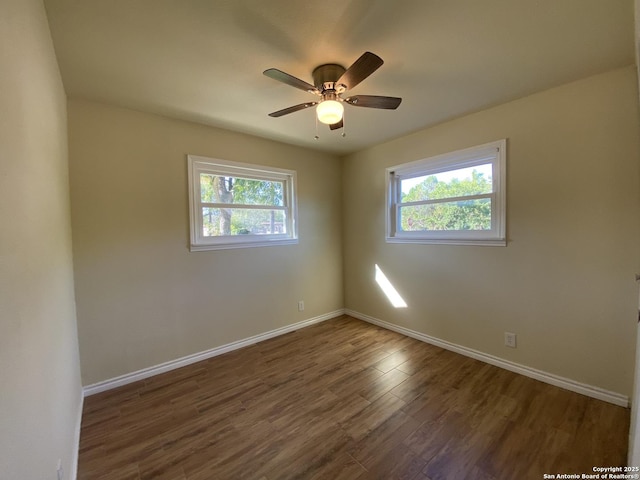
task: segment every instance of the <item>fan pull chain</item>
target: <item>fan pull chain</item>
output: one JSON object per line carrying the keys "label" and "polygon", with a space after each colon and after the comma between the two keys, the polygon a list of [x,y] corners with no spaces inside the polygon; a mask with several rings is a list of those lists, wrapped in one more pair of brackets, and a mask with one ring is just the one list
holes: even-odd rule
{"label": "fan pull chain", "polygon": [[343,127],[341,135],[344,139],[346,136],[346,127],[345,116],[345,112],[343,112],[343,116],[342,120],[343,124]]}
{"label": "fan pull chain", "polygon": [[315,123],[316,133],[314,137],[315,140],[319,140],[318,129],[318,120],[317,115],[314,115],[315,119]]}

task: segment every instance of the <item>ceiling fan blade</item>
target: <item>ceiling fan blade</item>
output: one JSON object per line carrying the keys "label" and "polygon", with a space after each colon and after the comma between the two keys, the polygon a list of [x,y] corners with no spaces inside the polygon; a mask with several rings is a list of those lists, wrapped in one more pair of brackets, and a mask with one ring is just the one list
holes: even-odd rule
{"label": "ceiling fan blade", "polygon": [[384,109],[397,109],[403,98],[381,96],[361,95],[350,97],[345,99],[346,102],[354,106]]}
{"label": "ceiling fan blade", "polygon": [[267,114],[271,117],[278,117],[299,111],[313,106],[317,105],[318,102],[308,102],[306,103],[300,104],[293,106],[274,112]]}
{"label": "ceiling fan blade", "polygon": [[312,93],[320,95],[320,93],[316,87],[289,74],[274,68],[264,70],[263,74],[268,77],[299,89]]}
{"label": "ceiling fan blade", "polygon": [[336,83],[345,85],[348,90],[353,88],[376,70],[384,63],[382,59],[376,55],[370,52],[366,52],[358,58],[344,73]]}
{"label": "ceiling fan blade", "polygon": [[344,127],[342,118],[340,121],[334,124],[329,124],[330,130],[336,130]]}

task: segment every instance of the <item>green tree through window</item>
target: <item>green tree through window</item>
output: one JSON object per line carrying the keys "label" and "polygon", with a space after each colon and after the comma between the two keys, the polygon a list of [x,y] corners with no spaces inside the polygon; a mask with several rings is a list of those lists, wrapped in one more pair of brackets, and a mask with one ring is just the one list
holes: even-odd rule
{"label": "green tree through window", "polygon": [[187,155],[189,192],[190,250],[196,251],[298,244],[297,227],[297,186],[295,170],[204,157],[192,155]]}
{"label": "green tree through window", "polygon": [[203,228],[208,236],[284,233],[284,212],[279,209],[256,208],[272,206],[283,207],[284,186],[282,182],[250,179],[236,177],[201,174],[200,179],[202,203],[222,204],[218,207],[204,207]]}
{"label": "green tree through window", "polygon": [[410,188],[408,192],[402,193],[401,202],[406,203],[417,202],[426,200],[453,199],[450,201],[419,205],[406,205],[401,208],[401,226],[403,231],[446,230],[491,230],[491,199],[464,199],[464,197],[488,193],[492,193],[492,181],[483,174],[474,169],[470,178],[453,178],[447,182],[439,181],[436,175],[427,176],[424,180]]}
{"label": "green tree through window", "polygon": [[506,139],[484,144],[392,166],[386,168],[387,180],[386,187],[386,242],[394,243],[506,246]]}

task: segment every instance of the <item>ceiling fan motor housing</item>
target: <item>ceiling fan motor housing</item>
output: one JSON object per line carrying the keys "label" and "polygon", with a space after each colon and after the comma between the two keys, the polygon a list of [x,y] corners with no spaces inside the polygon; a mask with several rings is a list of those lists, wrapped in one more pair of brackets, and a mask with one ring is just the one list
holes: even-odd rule
{"label": "ceiling fan motor housing", "polygon": [[346,70],[343,66],[336,64],[323,64],[314,69],[312,73],[314,84],[321,93],[327,90],[335,90],[337,94],[347,89],[343,86],[342,88],[334,83],[344,74]]}

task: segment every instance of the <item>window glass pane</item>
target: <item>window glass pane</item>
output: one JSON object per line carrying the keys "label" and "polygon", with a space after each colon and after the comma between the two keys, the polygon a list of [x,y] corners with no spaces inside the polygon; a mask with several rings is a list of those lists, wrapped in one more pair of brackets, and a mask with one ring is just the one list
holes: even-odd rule
{"label": "window glass pane", "polygon": [[446,202],[433,204],[401,207],[400,213],[401,230],[406,231],[432,231],[491,230],[491,198],[452,202]]}
{"label": "window glass pane", "polygon": [[207,237],[237,235],[259,235],[286,234],[286,216],[285,211],[281,210],[256,209],[244,208],[210,208],[204,207],[202,212],[203,218],[203,236]]}
{"label": "window glass pane", "polygon": [[274,181],[249,179],[229,176],[218,176],[210,174],[200,174],[200,181],[201,201],[209,203],[241,204],[248,205],[266,205],[283,206],[284,190],[284,182]]}
{"label": "window glass pane", "polygon": [[428,175],[401,180],[401,203],[455,197],[489,193],[493,192],[492,177],[492,163],[464,168]]}

